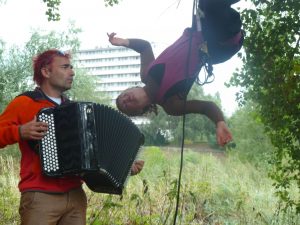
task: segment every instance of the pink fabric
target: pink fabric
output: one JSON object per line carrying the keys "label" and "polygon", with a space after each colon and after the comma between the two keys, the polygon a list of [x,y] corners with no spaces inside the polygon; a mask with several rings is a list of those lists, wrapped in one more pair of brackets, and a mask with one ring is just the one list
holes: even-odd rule
{"label": "pink fabric", "polygon": [[[203,38],[201,32],[197,32],[190,29],[191,28],[186,28],[183,33],[182,36],[160,54],[153,63],[149,65],[148,70],[149,71],[151,67],[157,64],[165,64],[165,70],[160,86],[159,90],[155,98],[155,103],[163,103],[165,94],[168,90],[177,83],[187,78],[191,78],[197,76],[198,74],[199,67],[201,64],[198,51],[200,46],[203,42]],[[188,73],[186,73],[187,69],[185,68],[189,62]],[[190,40],[192,40],[191,49],[189,49],[190,44]],[[192,35],[192,39],[190,39],[190,35]]]}

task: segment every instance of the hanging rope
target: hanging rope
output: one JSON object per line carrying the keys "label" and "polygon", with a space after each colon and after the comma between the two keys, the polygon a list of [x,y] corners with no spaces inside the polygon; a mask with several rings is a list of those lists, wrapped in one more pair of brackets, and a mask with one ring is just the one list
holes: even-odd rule
{"label": "hanging rope", "polygon": [[204,80],[201,80],[200,77],[200,73],[197,77],[195,81],[197,84],[202,86],[205,84],[211,83],[214,81],[215,77],[213,73],[213,68],[210,57],[208,52],[207,43],[208,42],[204,42],[199,48],[199,56],[202,62],[202,64],[199,73],[201,72],[201,69],[203,66],[204,70]]}
{"label": "hanging rope", "polygon": [[[180,198],[180,194],[181,182],[183,166],[183,152],[184,148],[185,132],[185,121],[186,117],[185,113],[183,115],[182,130],[181,152],[180,159],[180,165],[178,178],[177,187],[176,203],[174,216],[173,225],[177,224],[176,223],[178,212],[179,202]],[[189,45],[188,54],[186,62],[185,71],[187,77],[188,75],[189,68],[192,43],[193,32],[190,32],[189,41]],[[194,25],[194,13],[196,9],[196,2],[199,0],[194,0],[193,6],[192,19]],[[188,97],[185,97],[184,100],[184,107],[183,105],[184,112],[185,112],[186,104],[186,98]]]}
{"label": "hanging rope", "polygon": [[[209,55],[206,41],[199,46],[199,60],[201,60],[201,63],[199,63],[199,67],[197,71],[198,76],[195,81],[198,85],[202,85],[210,83],[214,81],[214,77],[212,64]],[[177,189],[176,202],[174,217],[173,225],[177,224],[176,223],[180,198],[180,194],[181,182],[183,166],[183,155],[185,135],[185,125],[186,117],[185,113],[183,115],[182,130],[181,152],[180,159],[180,165],[177,185]],[[192,16],[192,20],[193,28],[191,29],[195,29],[198,31],[202,31],[201,23],[201,19],[205,16],[203,12],[197,7],[197,2],[200,0],[194,0],[193,7]],[[188,76],[191,52],[193,32],[190,32],[189,43],[188,55],[187,57],[185,70],[186,76]],[[200,72],[203,67],[204,69],[204,80],[202,81],[199,77]],[[183,107],[185,112],[186,104],[186,96],[184,99],[184,105]]]}

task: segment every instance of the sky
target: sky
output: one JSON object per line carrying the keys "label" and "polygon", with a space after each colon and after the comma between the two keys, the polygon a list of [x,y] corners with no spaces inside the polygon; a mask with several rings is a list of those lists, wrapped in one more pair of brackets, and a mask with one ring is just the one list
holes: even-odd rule
{"label": "sky", "polygon": [[[119,4],[112,7],[105,7],[104,0],[63,0],[60,7],[61,21],[48,22],[46,13],[46,6],[42,0],[4,0],[5,4],[0,0],[0,39],[6,42],[8,46],[13,45],[21,45],[29,40],[32,30],[37,29],[44,31],[54,30],[61,31],[67,29],[69,22],[73,20],[77,28],[81,28],[82,32],[79,37],[82,49],[88,49],[98,47],[105,47],[110,45],[107,38],[107,33],[116,32],[118,36],[132,38],[143,38],[160,47],[156,49],[155,55],[159,54],[163,49],[174,42],[182,33],[185,28],[191,26],[193,9],[193,0],[120,0]],[[206,94],[214,94],[219,91],[222,102],[222,108],[225,114],[229,116],[238,108],[237,104],[235,100],[235,93],[239,90],[236,88],[226,88],[224,83],[228,82],[236,68],[241,67],[241,61],[235,56],[226,62],[214,66],[215,81],[210,84],[203,85],[203,88]],[[243,7],[243,0],[233,6],[234,8]]]}

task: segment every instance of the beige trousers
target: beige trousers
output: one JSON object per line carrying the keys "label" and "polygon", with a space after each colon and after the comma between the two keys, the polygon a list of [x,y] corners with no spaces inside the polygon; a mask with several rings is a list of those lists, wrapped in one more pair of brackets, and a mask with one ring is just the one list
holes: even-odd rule
{"label": "beige trousers", "polygon": [[86,217],[87,199],[85,193],[82,188],[77,188],[79,189],[72,190],[66,193],[58,194],[38,192],[34,191],[21,193],[19,212],[21,217],[21,225],[86,225]]}

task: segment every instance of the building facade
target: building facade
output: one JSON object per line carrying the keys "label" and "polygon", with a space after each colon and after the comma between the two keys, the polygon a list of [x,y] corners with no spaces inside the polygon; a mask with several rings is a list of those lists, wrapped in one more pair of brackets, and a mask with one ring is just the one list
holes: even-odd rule
{"label": "building facade", "polygon": [[118,95],[124,90],[130,87],[137,86],[143,86],[140,77],[140,57],[139,53],[127,48],[123,47],[110,46],[112,47],[90,49],[86,50],[79,50],[76,54],[76,56],[74,60],[78,68],[85,69],[88,73],[90,75],[94,77],[97,84],[97,88],[96,91],[101,93],[102,92],[106,94],[110,97],[113,104],[115,104],[115,100]]}
{"label": "building facade", "polygon": [[[111,47],[105,47],[83,50],[79,50],[73,60],[76,64],[76,67],[87,71],[88,75],[93,76],[97,85],[96,90],[99,94],[103,93],[110,98],[112,105],[115,105],[116,98],[122,91],[130,87],[139,86],[144,86],[140,78],[140,54],[130,49],[123,47],[109,46]],[[150,122],[144,117],[135,117],[133,120],[134,123],[138,124]]]}

